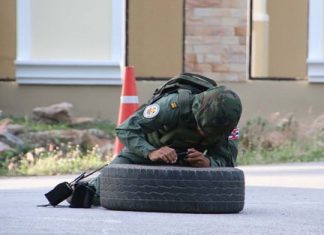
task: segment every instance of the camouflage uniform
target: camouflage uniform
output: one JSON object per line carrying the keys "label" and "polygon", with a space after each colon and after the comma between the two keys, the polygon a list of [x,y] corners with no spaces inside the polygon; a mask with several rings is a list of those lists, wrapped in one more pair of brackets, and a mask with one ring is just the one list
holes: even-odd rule
{"label": "camouflage uniform", "polygon": [[[126,147],[123,150],[114,160],[112,164],[120,163],[139,164],[155,164],[162,165],[167,164],[162,162],[153,162],[148,159],[148,154],[152,151],[157,149],[163,146],[167,146],[175,149],[177,153],[186,152],[188,148],[194,148],[203,153],[210,161],[212,167],[234,167],[237,155],[237,140],[229,140],[229,136],[231,132],[237,125],[241,115],[242,107],[239,97],[232,91],[222,86],[210,89],[202,93],[195,95],[191,95],[189,102],[191,111],[183,118],[182,115],[177,93],[163,97],[154,103],[143,107],[130,117],[126,121],[116,128],[117,135]],[[184,158],[179,158],[176,164],[184,166],[188,165]],[[199,132],[198,127],[206,134],[204,138]]]}
{"label": "camouflage uniform", "polygon": [[[168,146],[175,149],[177,153],[181,153],[186,152],[188,148],[194,148],[203,153],[210,161],[210,167],[234,167],[236,162],[237,154],[237,140],[229,139],[229,135],[237,125],[241,115],[242,107],[239,97],[232,91],[224,87],[216,87],[199,94],[190,96],[188,101],[189,111],[184,117],[179,100],[178,92],[161,98],[154,103],[141,108],[124,122],[116,128],[117,135],[126,147],[123,150],[110,164],[136,164],[159,165],[166,165],[167,163],[148,160],[148,154],[152,151],[164,146]],[[96,177],[89,182],[95,186],[97,193],[93,203],[95,205],[100,205],[100,177]],[[175,165],[190,166],[183,158],[179,158]],[[205,132],[205,137],[199,133],[198,128]]]}

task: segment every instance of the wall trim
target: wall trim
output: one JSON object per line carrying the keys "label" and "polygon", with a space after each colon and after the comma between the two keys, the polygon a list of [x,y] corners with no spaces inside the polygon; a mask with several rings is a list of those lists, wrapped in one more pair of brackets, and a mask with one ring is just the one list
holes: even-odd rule
{"label": "wall trim", "polygon": [[16,66],[16,80],[18,84],[37,84],[88,85],[121,85],[121,67],[124,63],[125,51],[125,10],[125,0],[112,0],[112,52],[110,60],[89,61],[51,60],[38,60],[32,59],[30,55],[31,45],[31,0],[17,0],[17,57],[15,62]]}
{"label": "wall trim", "polygon": [[324,83],[324,60],[309,60],[307,61],[308,65],[308,77],[310,82],[315,83]]}
{"label": "wall trim", "polygon": [[90,61],[32,61],[34,60],[20,61],[16,61],[17,68],[16,72],[17,78],[17,82],[20,84],[61,84],[68,85],[66,84],[83,85],[121,85],[121,70],[119,62],[105,61],[96,61],[98,62]]}
{"label": "wall trim", "polygon": [[323,43],[324,35],[324,29],[323,31],[324,23],[324,16],[323,18],[324,10],[324,5],[323,1],[317,0],[309,0],[309,27],[308,34],[309,32],[308,43],[308,57],[307,61],[308,67],[308,76],[309,82],[320,83],[324,83],[324,41]]}

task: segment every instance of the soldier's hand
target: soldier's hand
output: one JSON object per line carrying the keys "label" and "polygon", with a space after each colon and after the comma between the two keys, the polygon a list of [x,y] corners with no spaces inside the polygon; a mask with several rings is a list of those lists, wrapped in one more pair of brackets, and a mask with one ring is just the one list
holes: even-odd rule
{"label": "soldier's hand", "polygon": [[210,162],[209,158],[208,158],[201,152],[193,148],[190,148],[189,150],[188,148],[188,152],[186,160],[189,164],[190,165],[196,167],[210,167]]}
{"label": "soldier's hand", "polygon": [[153,150],[153,151],[149,153],[148,158],[152,161],[160,161],[158,160],[165,162],[169,164],[173,164],[176,163],[177,159],[177,155],[175,149],[165,146],[163,147],[159,148],[161,149]]}

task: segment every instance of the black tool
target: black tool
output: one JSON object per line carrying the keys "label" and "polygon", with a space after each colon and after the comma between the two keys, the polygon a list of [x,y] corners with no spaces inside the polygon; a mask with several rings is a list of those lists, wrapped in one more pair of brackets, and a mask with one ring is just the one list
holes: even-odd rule
{"label": "black tool", "polygon": [[85,172],[82,173],[72,181],[70,183],[66,182],[62,182],[55,186],[52,190],[45,194],[45,196],[50,204],[44,205],[39,205],[44,207],[52,205],[54,207],[72,195],[72,200],[71,207],[76,208],[88,208],[92,206],[90,202],[95,194],[95,188],[86,182],[80,182],[81,180],[86,178],[98,171],[99,171],[108,165],[107,163],[101,167],[93,171],[88,174]]}
{"label": "black tool", "polygon": [[177,155],[178,159],[184,159],[184,161],[187,157],[187,154],[189,153],[186,152],[178,152]]}

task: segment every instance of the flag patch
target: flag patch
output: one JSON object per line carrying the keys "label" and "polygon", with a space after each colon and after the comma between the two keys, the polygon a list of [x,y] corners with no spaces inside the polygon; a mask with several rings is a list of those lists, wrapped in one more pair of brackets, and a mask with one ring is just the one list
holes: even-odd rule
{"label": "flag patch", "polygon": [[233,129],[233,130],[228,138],[230,140],[238,140],[239,138],[239,128],[237,128]]}

